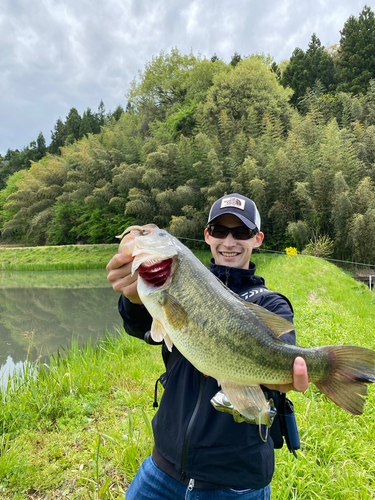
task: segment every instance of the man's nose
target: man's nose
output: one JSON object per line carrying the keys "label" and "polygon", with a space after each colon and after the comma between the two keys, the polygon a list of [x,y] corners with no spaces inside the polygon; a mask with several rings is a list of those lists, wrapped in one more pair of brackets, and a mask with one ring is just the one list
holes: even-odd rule
{"label": "man's nose", "polygon": [[228,234],[224,240],[223,239],[223,244],[226,246],[233,246],[237,244],[237,240],[233,237],[232,233],[228,233]]}

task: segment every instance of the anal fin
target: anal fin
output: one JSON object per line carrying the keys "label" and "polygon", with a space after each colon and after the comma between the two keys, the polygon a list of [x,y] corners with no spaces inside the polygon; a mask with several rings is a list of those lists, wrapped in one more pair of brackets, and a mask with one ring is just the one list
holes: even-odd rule
{"label": "anal fin", "polygon": [[166,334],[164,338],[164,341],[169,351],[171,352],[173,347],[173,343],[170,338],[168,334]]}
{"label": "anal fin", "polygon": [[242,386],[231,383],[221,382],[221,386],[224,393],[235,409],[242,415],[250,420],[255,417],[261,419],[263,415],[267,414],[269,408],[268,403],[262,390],[259,385],[249,386]]}

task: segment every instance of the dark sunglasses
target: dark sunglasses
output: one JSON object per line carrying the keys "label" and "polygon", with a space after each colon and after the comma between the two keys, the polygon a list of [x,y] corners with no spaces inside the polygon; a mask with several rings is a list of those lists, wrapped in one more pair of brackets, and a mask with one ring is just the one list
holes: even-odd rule
{"label": "dark sunglasses", "polygon": [[225,239],[230,232],[235,240],[247,240],[251,238],[257,234],[258,230],[256,229],[252,230],[244,226],[240,226],[232,228],[229,228],[225,226],[219,225],[207,225],[209,235],[215,238],[221,239]]}

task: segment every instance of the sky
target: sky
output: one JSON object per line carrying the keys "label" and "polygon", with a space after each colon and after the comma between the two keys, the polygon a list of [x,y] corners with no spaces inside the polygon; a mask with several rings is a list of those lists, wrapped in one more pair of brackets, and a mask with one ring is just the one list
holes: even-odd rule
{"label": "sky", "polygon": [[[118,105],[126,107],[126,95],[131,82],[153,56],[177,47],[182,54],[192,53],[210,58],[215,54],[228,63],[235,52],[244,56],[256,53],[270,54],[277,63],[290,58],[296,46],[306,51],[312,34],[316,33],[324,46],[339,44],[341,31],[350,14],[358,17],[365,4],[363,0],[117,0],[0,0],[0,155],[9,149],[23,149],[42,132],[48,145],[51,140],[51,132],[59,117],[64,121],[71,108],[75,107],[81,116],[88,107],[95,113],[102,99],[107,111],[114,111]],[[367,4],[375,11],[375,0],[367,0]]]}

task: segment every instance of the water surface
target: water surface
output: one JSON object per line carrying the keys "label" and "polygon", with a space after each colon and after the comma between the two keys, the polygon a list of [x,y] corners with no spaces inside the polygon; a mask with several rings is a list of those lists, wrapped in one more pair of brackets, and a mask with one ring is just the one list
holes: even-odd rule
{"label": "water surface", "polygon": [[47,361],[50,354],[55,354],[59,348],[66,348],[74,338],[86,343],[91,339],[93,343],[107,331],[113,332],[123,324],[117,309],[118,294],[114,292],[107,280],[105,270],[76,270],[72,271],[0,271],[0,385],[4,385],[16,367],[21,368],[26,360],[34,361],[39,357],[43,363]]}

